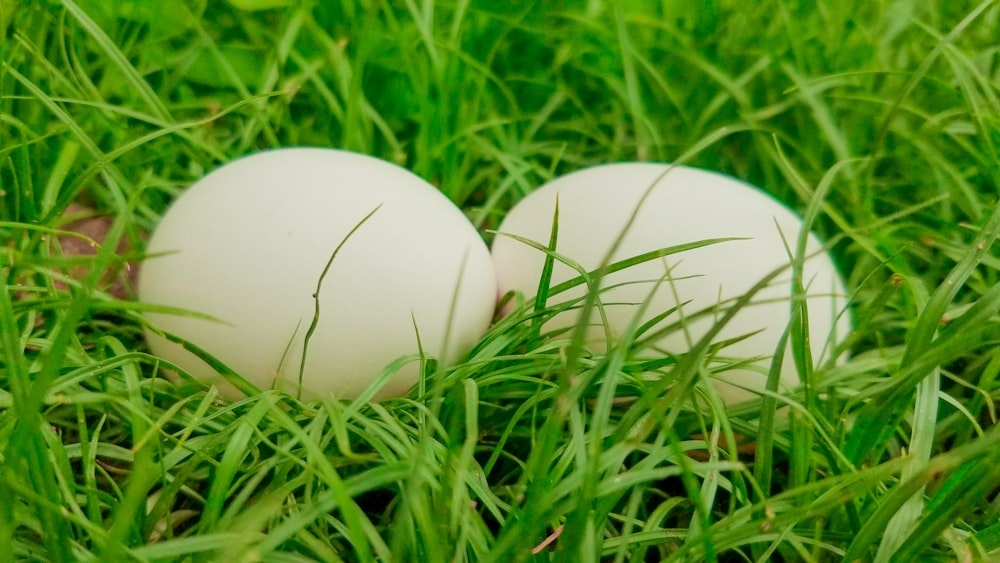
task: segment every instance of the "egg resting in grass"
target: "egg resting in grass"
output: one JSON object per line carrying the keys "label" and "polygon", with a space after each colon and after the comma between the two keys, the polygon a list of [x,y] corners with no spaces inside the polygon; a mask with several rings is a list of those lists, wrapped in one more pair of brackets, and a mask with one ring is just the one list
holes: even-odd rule
{"label": "egg resting in grass", "polygon": [[[314,318],[317,284],[336,247],[344,241],[321,284],[319,321],[309,341],[301,384],[304,399],[331,393],[342,398],[356,398],[388,364],[402,356],[418,354],[421,346],[426,354],[449,364],[468,351],[487,329],[495,309],[496,283],[489,251],[476,229],[456,206],[433,186],[399,166],[368,156],[333,149],[291,148],[258,153],[226,164],[197,181],[171,204],[150,238],[137,292],[144,303],[177,307],[215,317],[220,322],[162,313],[146,315],[157,327],[193,342],[259,388],[297,392],[305,337]],[[153,353],[216,385],[229,397],[239,396],[211,367],[181,347],[147,330],[147,339]],[[419,365],[410,361],[376,394],[376,399],[402,395],[418,381]]]}
{"label": "egg resting in grass", "polygon": [[[802,226],[800,218],[772,197],[746,183],[724,175],[694,168],[653,163],[619,163],[588,168],[554,179],[520,201],[503,220],[497,231],[523,237],[548,247],[557,197],[559,214],[556,251],[590,271],[597,270],[647,190],[654,185],[611,263],[667,247],[717,238],[746,237],[669,255],[613,273],[603,279],[601,297],[613,343],[629,327],[643,302],[649,303],[640,321],[644,322],[686,302],[646,334],[680,321],[683,313],[685,328],[669,332],[655,341],[654,351],[644,349],[642,354],[683,354],[711,328],[727,306],[776,269],[790,264]],[[792,269],[788,267],[723,328],[713,342],[750,335],[718,351],[717,357],[738,360],[773,356],[791,317]],[[806,288],[811,352],[815,362],[851,329],[848,315],[842,311],[846,301],[845,286],[833,263],[817,238],[809,233],[802,281]],[[498,234],[491,249],[501,295],[514,289],[533,299],[539,285],[546,253],[511,238]],[[764,388],[769,361],[757,361],[757,368],[719,369],[714,376],[715,387],[729,405],[754,398]],[[600,314],[592,312],[586,341],[594,351],[606,350],[607,339]],[[579,316],[579,307],[559,314],[544,326],[547,331],[574,326]],[[790,352],[783,362],[781,374],[782,389],[801,383]],[[550,287],[579,276],[578,272],[556,260]],[[585,284],[547,299],[549,306],[586,295]],[[711,315],[694,314],[717,305]]]}

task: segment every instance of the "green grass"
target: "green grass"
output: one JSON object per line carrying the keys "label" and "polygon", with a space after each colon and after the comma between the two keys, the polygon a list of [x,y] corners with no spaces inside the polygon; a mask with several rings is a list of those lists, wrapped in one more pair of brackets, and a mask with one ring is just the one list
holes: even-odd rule
{"label": "green grass", "polygon": [[[1000,2],[861,1],[763,2],[596,1],[524,2],[399,0],[395,2],[0,0],[0,355],[0,560],[168,561],[994,561],[1000,559],[1000,251]],[[850,288],[854,327],[841,364],[810,366],[803,327],[794,323],[787,335],[807,384],[800,393],[725,410],[705,381],[712,349],[707,338],[674,363],[650,356],[642,329],[604,354],[589,354],[575,335],[545,335],[540,322],[558,307],[533,300],[498,322],[461,363],[437,371],[430,362],[424,392],[376,404],[325,401],[306,404],[272,391],[230,402],[191,380],[169,381],[143,343],[141,305],[105,294],[103,272],[140,253],[143,239],[176,194],[220,163],[255,150],[290,145],[332,146],[375,155],[411,168],[458,203],[489,240],[507,208],[549,178],[590,164],[639,159],[685,162],[744,178],[801,211],[829,244]],[[58,244],[64,210],[75,201],[117,218],[110,238],[94,258],[64,256]],[[756,439],[754,452],[737,451],[737,434]],[[113,252],[119,238],[138,250],[121,258]],[[88,264],[90,275],[75,281],[67,268]]]}

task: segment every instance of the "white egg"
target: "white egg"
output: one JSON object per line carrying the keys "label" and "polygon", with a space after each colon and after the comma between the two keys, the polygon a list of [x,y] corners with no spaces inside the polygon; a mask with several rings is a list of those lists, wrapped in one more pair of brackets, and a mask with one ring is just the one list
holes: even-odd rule
{"label": "white egg", "polygon": [[[683,354],[712,327],[730,301],[743,295],[773,270],[790,264],[788,247],[794,250],[802,225],[798,216],[767,194],[731,177],[694,168],[651,163],[618,163],[585,169],[554,179],[526,197],[511,210],[497,230],[530,239],[547,248],[558,196],[558,234],[556,251],[591,271],[598,269],[646,191],[655,184],[611,262],[671,246],[724,237],[748,237],[687,251],[637,265],[605,277],[601,288],[627,283],[601,293],[612,340],[628,328],[643,302],[648,302],[643,322],[685,303],[655,326],[666,327],[686,315],[686,330],[672,331],[656,341],[654,349],[643,353]],[[733,359],[772,357],[790,318],[792,270],[788,268],[725,326],[714,342],[751,335],[719,351],[718,356]],[[845,303],[845,287],[834,265],[817,238],[809,234],[803,278],[807,289],[811,348],[815,361],[820,359],[828,343],[843,337],[851,329],[848,315],[841,313]],[[546,254],[512,238],[498,235],[491,250],[501,294],[515,289],[530,298],[536,294]],[[758,361],[756,369],[746,367],[718,371],[713,381],[725,401],[730,404],[754,398],[754,390],[764,389],[769,361]],[[588,345],[598,353],[606,348],[606,332],[596,311],[590,318]],[[575,325],[580,309],[572,309],[561,313],[545,325],[547,331]],[[799,378],[790,354],[782,365],[782,382],[785,389],[799,385]],[[579,276],[577,272],[557,260],[550,287]],[[549,299],[549,305],[568,301],[586,293],[583,285]],[[715,314],[698,317],[694,313],[721,304]]]}
{"label": "white egg", "polygon": [[[335,249],[343,242],[319,288],[319,321],[309,341],[301,383],[304,398],[330,394],[343,398],[356,398],[388,364],[403,356],[424,353],[449,364],[471,349],[488,327],[496,304],[496,280],[487,246],[463,213],[433,186],[403,168],[372,157],[333,149],[293,148],[263,152],[231,162],[205,176],[182,194],[168,209],[150,239],[140,277],[138,296],[145,303],[177,307],[215,317],[224,323],[177,315],[149,314],[148,319],[163,330],[189,340],[262,389],[279,388],[292,393],[299,391],[300,364],[306,335],[314,318],[316,286]],[[179,346],[147,331],[152,352],[217,385],[229,396],[238,396],[209,366]],[[419,365],[411,361],[378,392],[377,399],[405,394],[418,380]]]}

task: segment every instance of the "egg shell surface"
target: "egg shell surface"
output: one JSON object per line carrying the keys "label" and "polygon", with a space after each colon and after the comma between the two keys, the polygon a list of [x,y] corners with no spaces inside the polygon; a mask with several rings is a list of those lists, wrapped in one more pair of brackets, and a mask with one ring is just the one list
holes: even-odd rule
{"label": "egg shell surface", "polygon": [[[633,321],[643,302],[648,302],[641,323],[687,302],[656,325],[653,331],[679,321],[685,314],[685,328],[668,333],[656,340],[653,353],[683,354],[721,318],[725,307],[779,267],[790,265],[789,248],[794,252],[802,225],[800,218],[774,198],[748,184],[725,175],[694,168],[656,163],[617,163],[580,170],[552,180],[520,201],[503,220],[497,231],[525,237],[547,248],[558,196],[558,230],[556,251],[592,272],[598,268],[638,206],[638,214],[610,262],[672,246],[718,238],[743,237],[648,261],[605,276],[601,283],[603,303],[612,342],[616,342]],[[720,331],[714,342],[751,335],[722,349],[717,356],[735,359],[772,357],[791,316],[792,272],[790,267],[764,289]],[[815,235],[808,234],[803,280],[806,287],[811,349],[815,361],[820,360],[828,343],[838,341],[850,330],[850,316],[841,313],[847,299],[844,284],[832,261]],[[516,290],[533,299],[541,276],[546,253],[498,233],[491,250],[501,294]],[[714,385],[728,404],[749,400],[765,387],[769,360],[757,362],[757,368],[720,369],[713,378]],[[596,311],[591,315],[587,338],[588,347],[600,353],[609,344],[601,318]],[[575,326],[581,310],[574,308],[559,314],[545,325],[546,331]],[[790,352],[782,366],[782,388],[794,387],[800,383]],[[556,260],[550,287],[580,276],[578,272]],[[549,298],[549,305],[566,302],[586,294],[585,284]],[[698,316],[694,313],[717,306],[715,313]],[[655,184],[640,208],[641,197]]]}
{"label": "egg shell surface", "polygon": [[[372,157],[334,149],[292,148],[267,151],[237,159],[209,173],[178,197],[167,210],[150,239],[139,282],[138,298],[145,303],[177,307],[214,317],[224,322],[154,312],[146,316],[159,328],[193,342],[261,389],[277,388],[309,398],[330,394],[343,398],[356,398],[388,364],[403,356],[419,354],[418,335],[425,354],[450,364],[470,349],[488,328],[496,304],[496,280],[487,246],[462,211],[433,186],[403,168]],[[219,386],[226,396],[240,396],[211,367],[178,345],[147,330],[147,340],[153,352],[196,376]],[[314,318],[316,285],[334,250],[373,209],[375,213],[348,238],[330,265],[319,292],[320,318],[310,342],[299,388],[300,365],[306,334]],[[419,362],[409,362],[376,394],[377,399],[402,395],[418,381]]]}

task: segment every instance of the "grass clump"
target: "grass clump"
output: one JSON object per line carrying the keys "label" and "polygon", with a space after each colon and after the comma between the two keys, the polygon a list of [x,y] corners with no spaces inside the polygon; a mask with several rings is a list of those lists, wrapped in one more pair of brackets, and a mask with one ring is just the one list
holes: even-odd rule
{"label": "grass clump", "polygon": [[[1000,203],[1000,64],[995,40],[1000,8],[996,2],[711,3],[697,9],[675,2],[298,2],[0,1],[0,466],[0,560],[194,561],[199,560],[908,561],[989,561],[1000,557],[1000,430],[996,425],[1000,367]],[[807,384],[802,392],[724,409],[704,381],[716,365],[708,339],[674,362],[649,355],[640,332],[603,353],[590,353],[571,334],[547,334],[540,323],[564,306],[554,299],[525,303],[497,323],[460,364],[428,372],[427,391],[376,404],[301,401],[271,391],[229,402],[192,380],[168,381],[142,341],[141,305],[108,295],[108,273],[141,256],[142,240],[177,193],[218,164],[255,150],[288,145],[333,146],[379,156],[412,169],[459,203],[487,238],[511,205],[547,179],[589,164],[638,159],[679,160],[745,178],[803,212],[828,242],[851,288],[854,325],[843,363],[799,366]],[[63,253],[64,214],[73,203],[116,218],[107,238],[90,258]],[[803,356],[802,327],[792,326],[787,345]],[[740,449],[740,436],[755,438],[755,449]]]}

